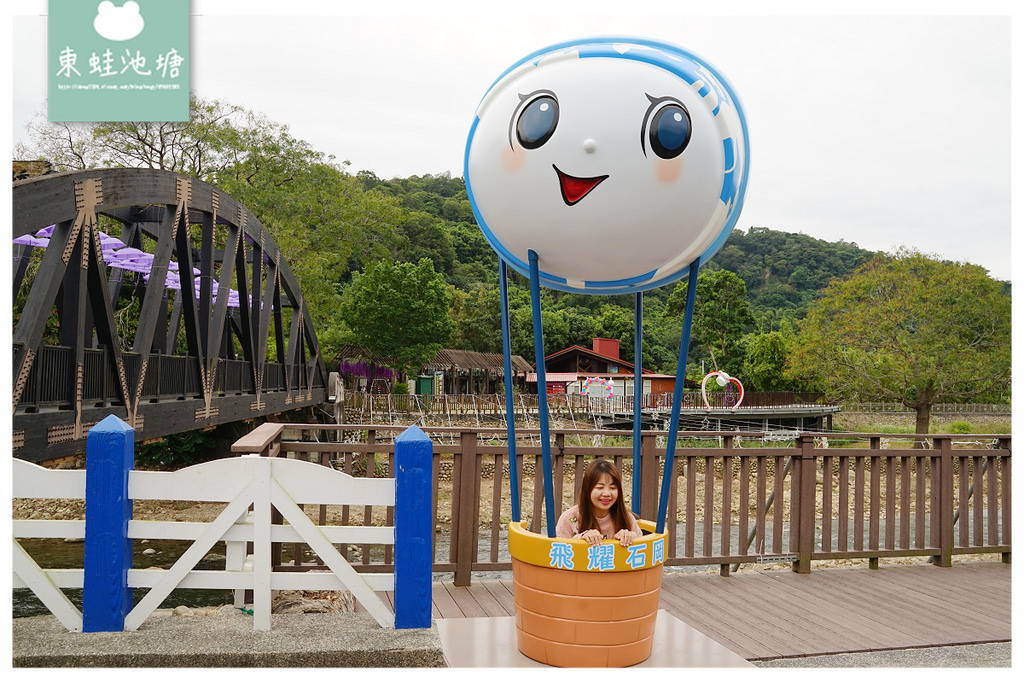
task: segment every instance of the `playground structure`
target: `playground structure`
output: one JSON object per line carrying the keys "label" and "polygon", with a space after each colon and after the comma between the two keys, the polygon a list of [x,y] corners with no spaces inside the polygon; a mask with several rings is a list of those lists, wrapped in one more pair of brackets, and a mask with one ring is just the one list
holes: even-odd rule
{"label": "playground structure", "polygon": [[[674,45],[632,38],[599,38],[550,46],[526,56],[504,72],[484,95],[466,143],[465,184],[478,225],[498,255],[505,377],[511,377],[507,265],[529,277],[543,468],[547,539],[535,539],[553,572],[537,573],[543,584],[530,582],[530,590],[563,595],[566,587],[561,548],[586,542],[572,539],[556,541],[547,387],[539,286],[588,294],[635,294],[633,513],[640,517],[642,353],[642,292],[689,275],[686,304],[655,535],[664,534],[699,266],[719,249],[738,219],[746,184],[749,150],[745,118],[731,87],[708,62]],[[521,599],[516,590],[518,646],[521,652],[543,663],[565,665],[573,662],[623,666],[644,662],[652,652],[653,628],[598,627],[590,611],[537,615]],[[514,416],[506,418],[512,504],[511,538],[520,517]],[[622,241],[622,226],[643,224],[644,240]],[[611,649],[630,654],[594,659],[584,655]],[[610,566],[588,562],[587,571],[621,569],[614,560]],[[605,242],[618,242],[616,259],[607,258]],[[513,403],[511,386],[506,386],[506,407]],[[603,553],[609,541],[586,552]],[[567,659],[555,655],[566,651],[579,656]],[[532,607],[561,601],[539,599]],[[654,251],[640,243],[660,245]]]}

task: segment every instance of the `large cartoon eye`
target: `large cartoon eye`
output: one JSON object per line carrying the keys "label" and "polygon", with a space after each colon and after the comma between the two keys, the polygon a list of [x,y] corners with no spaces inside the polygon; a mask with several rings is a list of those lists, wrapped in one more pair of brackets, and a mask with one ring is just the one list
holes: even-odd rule
{"label": "large cartoon eye", "polygon": [[531,94],[523,98],[523,103],[518,110],[518,117],[515,121],[515,132],[516,138],[525,149],[535,149],[545,144],[552,135],[558,123],[559,113],[558,103],[553,93],[545,91]]}
{"label": "large cartoon eye", "polygon": [[671,159],[680,155],[689,143],[692,131],[689,113],[683,104],[673,98],[653,98],[648,95],[651,105],[645,116],[641,132],[641,143],[646,157],[646,145],[649,141],[651,150],[660,158]]}

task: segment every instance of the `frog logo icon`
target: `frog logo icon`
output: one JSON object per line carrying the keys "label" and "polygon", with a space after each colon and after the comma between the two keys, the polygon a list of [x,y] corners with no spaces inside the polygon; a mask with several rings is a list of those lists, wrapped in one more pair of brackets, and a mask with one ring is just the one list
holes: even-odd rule
{"label": "frog logo icon", "polygon": [[94,30],[103,38],[114,41],[126,41],[138,36],[143,30],[145,23],[140,11],[138,3],[131,0],[118,7],[108,0],[105,0],[98,5],[98,11],[93,23]]}

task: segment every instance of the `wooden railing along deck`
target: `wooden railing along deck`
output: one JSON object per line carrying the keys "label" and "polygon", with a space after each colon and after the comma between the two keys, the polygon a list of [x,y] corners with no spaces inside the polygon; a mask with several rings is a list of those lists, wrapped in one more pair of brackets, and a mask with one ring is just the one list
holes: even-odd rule
{"label": "wooden railing along deck", "polygon": [[[503,420],[506,410],[504,394],[370,394],[363,392],[348,392],[345,397],[345,406],[351,413],[362,415],[361,419],[384,419],[392,414],[434,416],[440,415],[493,416]],[[606,397],[570,393],[548,395],[548,409],[552,414],[633,413],[633,399],[632,395]],[[776,392],[745,392],[741,408],[789,408],[795,406],[833,405],[823,393],[782,391]],[[641,398],[642,410],[670,412],[673,394],[669,392],[645,393]],[[513,409],[518,418],[525,415],[536,415],[538,411],[538,396],[534,394],[517,394],[513,401]],[[733,409],[738,395],[720,391],[708,393],[708,403],[712,409]],[[687,408],[706,409],[701,391],[688,391],[682,393],[682,405]]]}
{"label": "wooden railing along deck", "polygon": [[[787,442],[772,442],[770,434],[751,432],[681,432],[669,497],[667,565],[718,565],[723,576],[738,564],[784,562],[804,574],[819,560],[866,558],[875,567],[879,558],[929,556],[940,566],[948,566],[954,554],[997,553],[1009,562],[1011,549],[1011,436],[1003,435],[802,434]],[[453,572],[455,585],[470,585],[472,572],[509,570],[511,565],[505,552],[509,494],[506,430],[477,428],[423,428],[433,439],[434,572]],[[280,425],[264,427],[239,441],[232,450],[305,458],[361,476],[388,476],[394,466],[394,439],[404,427],[364,425]],[[626,497],[632,490],[632,435],[619,431],[552,429],[553,461],[556,514],[572,504],[586,464],[594,457],[612,458],[623,472]],[[543,529],[543,474],[538,430],[517,430],[522,516],[536,532]],[[642,475],[639,511],[644,518],[655,519],[666,433],[645,430],[641,438]],[[391,557],[364,546],[347,550],[362,556],[352,561],[358,571],[390,571]],[[343,509],[344,524],[362,513],[364,524],[373,524],[372,509]],[[303,569],[301,550],[296,548],[289,566]],[[384,510],[383,524],[391,524],[392,510]]]}

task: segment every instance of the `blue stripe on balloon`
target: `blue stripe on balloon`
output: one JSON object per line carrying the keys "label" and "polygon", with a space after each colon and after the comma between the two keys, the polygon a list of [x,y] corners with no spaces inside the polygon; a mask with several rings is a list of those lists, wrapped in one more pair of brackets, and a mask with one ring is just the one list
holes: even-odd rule
{"label": "blue stripe on balloon", "polygon": [[738,189],[736,180],[735,167],[736,158],[735,155],[735,144],[732,138],[723,139],[724,159],[724,167],[726,170],[723,179],[723,185],[720,195],[720,199],[727,205],[735,198]]}
{"label": "blue stripe on balloon", "polygon": [[657,268],[644,274],[618,280],[604,281],[585,281],[584,286],[589,287],[599,288],[606,287],[613,287],[623,285],[633,285],[647,281],[656,274]]}

